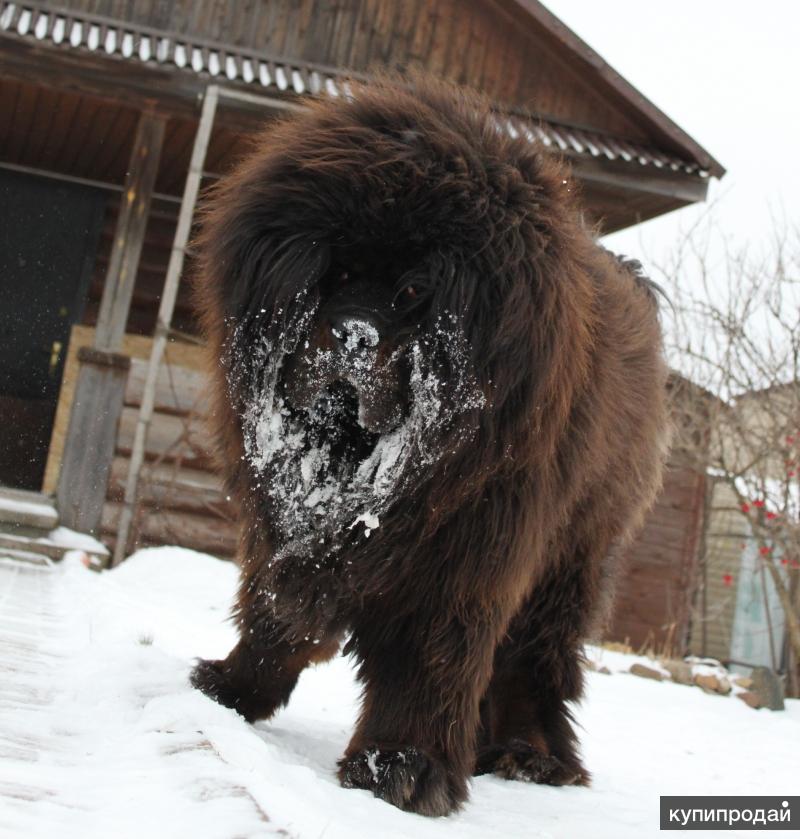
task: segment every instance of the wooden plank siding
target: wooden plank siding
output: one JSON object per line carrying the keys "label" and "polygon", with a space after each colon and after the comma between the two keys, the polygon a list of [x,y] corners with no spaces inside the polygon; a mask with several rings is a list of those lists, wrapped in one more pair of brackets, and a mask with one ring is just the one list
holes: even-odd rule
{"label": "wooden plank siding", "polygon": [[104,104],[93,98],[73,92],[51,91],[44,87],[8,79],[0,79],[0,111],[3,115],[0,125],[0,159],[23,165],[68,173],[73,176],[123,183],[139,116],[135,108]]}
{"label": "wooden plank siding", "polygon": [[[177,216],[175,207],[161,203],[156,207],[151,207],[129,314],[126,333],[137,335],[153,335],[160,296],[162,290],[174,234]],[[119,198],[114,194],[108,202],[82,323],[93,327],[96,323],[119,207]],[[173,323],[174,329],[191,334],[196,333],[197,327],[192,308],[190,284],[186,281],[180,287]]]}
{"label": "wooden plank siding", "polygon": [[645,523],[644,527],[623,558],[612,620],[608,635],[611,639],[631,644],[635,648],[652,647],[658,650],[667,645],[682,655],[688,641],[692,613],[691,594],[695,583],[697,549],[702,525],[702,514],[705,485],[704,477],[673,461],[665,473],[663,489]]}
{"label": "wooden plank siding", "polygon": [[454,81],[477,87],[497,102],[605,130],[632,140],[647,140],[640,127],[575,71],[532,20],[526,26],[510,16],[500,3],[489,0],[273,0],[178,0],[169,4],[156,0],[68,0],[63,6],[155,28],[258,50],[267,55],[368,72],[378,67],[426,69]]}
{"label": "wooden plank siding", "polygon": [[[0,112],[5,116],[0,122],[0,160],[23,166],[111,184],[124,184],[139,115],[136,109],[68,91],[55,91],[43,86],[7,78],[0,78]],[[207,155],[205,171],[214,176],[224,175],[251,148],[254,137],[271,116],[259,115],[233,119],[227,111],[213,131]],[[172,116],[167,122],[155,188],[156,193],[179,196],[182,192],[197,126],[196,120]]]}
{"label": "wooden plank siding", "polygon": [[[750,538],[747,518],[737,509],[738,500],[730,488],[724,482],[715,482],[709,502],[709,512],[704,554],[696,601],[693,607],[691,634],[689,644],[689,651],[696,655],[710,657],[725,661],[731,657],[731,648],[738,587],[745,541]],[[729,574],[731,582],[726,583]]]}
{"label": "wooden plank siding", "polygon": [[[139,483],[139,504],[133,530],[135,546],[174,544],[230,558],[235,551],[236,537],[234,521],[235,512],[225,497],[210,454],[211,444],[205,425],[207,386],[202,372],[169,362],[161,367],[157,384],[155,410],[148,436],[145,460]],[[133,359],[118,433],[116,451],[101,528],[104,539],[113,546],[147,367],[145,359]]]}

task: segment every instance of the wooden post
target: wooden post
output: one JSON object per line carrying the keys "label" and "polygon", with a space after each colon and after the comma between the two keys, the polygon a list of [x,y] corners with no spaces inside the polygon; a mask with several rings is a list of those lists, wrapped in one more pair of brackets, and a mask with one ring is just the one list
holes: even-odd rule
{"label": "wooden post", "polygon": [[130,361],[126,356],[84,347],[78,353],[80,368],[72,408],[57,491],[57,506],[61,523],[81,532],[96,532],[100,522],[107,489],[108,475],[116,443],[117,428],[123,405],[123,399]]}
{"label": "wooden post", "polygon": [[165,350],[176,299],[195,207],[197,200],[206,154],[215,118],[220,89],[215,85],[210,85],[206,91],[191,158],[175,235],[157,319],[156,327],[131,455],[123,505],[120,516],[112,565],[118,565],[125,557],[136,503],[139,473],[144,459],[147,435],[153,412],[158,371]]}
{"label": "wooden post", "polygon": [[139,120],[131,155],[100,307],[93,346],[101,350],[115,352],[119,350],[125,330],[147,223],[152,195],[158,168],[165,127],[165,118],[144,112]]}
{"label": "wooden post", "polygon": [[99,526],[107,488],[108,476],[115,448],[117,427],[123,404],[129,359],[119,354],[126,325],[164,136],[165,117],[150,113],[142,113],[134,141],[101,302],[93,349],[84,349],[79,354],[80,366],[57,490],[57,503],[62,524],[86,532],[96,532]]}

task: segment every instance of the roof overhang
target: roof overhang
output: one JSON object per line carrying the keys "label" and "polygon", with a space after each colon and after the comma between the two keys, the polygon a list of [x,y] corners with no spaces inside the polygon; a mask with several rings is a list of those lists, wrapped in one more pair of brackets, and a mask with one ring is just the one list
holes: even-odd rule
{"label": "roof overhang", "polygon": [[712,176],[720,178],[725,174],[725,168],[704,148],[619,73],[600,55],[540,2],[536,0],[494,0],[510,14],[522,22],[532,26],[556,47],[561,55],[576,67],[583,76],[591,79],[620,109],[628,113],[639,123],[645,125],[659,148],[668,150],[684,159],[693,161]]}

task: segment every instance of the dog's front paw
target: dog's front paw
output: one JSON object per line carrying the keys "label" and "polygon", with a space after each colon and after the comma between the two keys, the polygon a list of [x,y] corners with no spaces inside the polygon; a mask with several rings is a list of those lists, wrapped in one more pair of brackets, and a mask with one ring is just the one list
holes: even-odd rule
{"label": "dog's front paw", "polygon": [[238,711],[242,700],[233,685],[229,675],[226,671],[226,662],[222,660],[208,660],[200,659],[190,673],[190,681],[191,685],[205,694],[218,703]]}
{"label": "dog's front paw", "polygon": [[508,780],[516,780],[555,786],[568,785],[588,786],[590,782],[590,774],[582,765],[576,756],[566,761],[541,751],[521,740],[513,740],[506,745],[487,748],[479,757],[475,774],[484,774],[491,773]]}
{"label": "dog's front paw", "polygon": [[458,809],[466,798],[466,783],[453,775],[444,762],[414,747],[385,749],[375,746],[345,756],[339,763],[339,778],[343,787],[371,790],[374,795],[401,809],[427,816],[445,816]]}

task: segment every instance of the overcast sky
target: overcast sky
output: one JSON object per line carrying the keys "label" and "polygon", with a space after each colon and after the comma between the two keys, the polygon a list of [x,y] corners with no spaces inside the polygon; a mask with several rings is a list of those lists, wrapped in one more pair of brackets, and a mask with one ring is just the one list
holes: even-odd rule
{"label": "overcast sky", "polygon": [[[713,180],[709,193],[717,226],[734,243],[746,241],[759,248],[770,235],[770,211],[797,225],[800,221],[800,3],[793,0],[762,0],[758,3],[739,0],[673,0],[657,3],[640,0],[545,0],[545,5],[648,98],[713,155],[728,170],[722,181]],[[683,229],[690,227],[699,212],[694,208],[686,208],[606,238],[609,247],[640,258],[661,260]]]}

